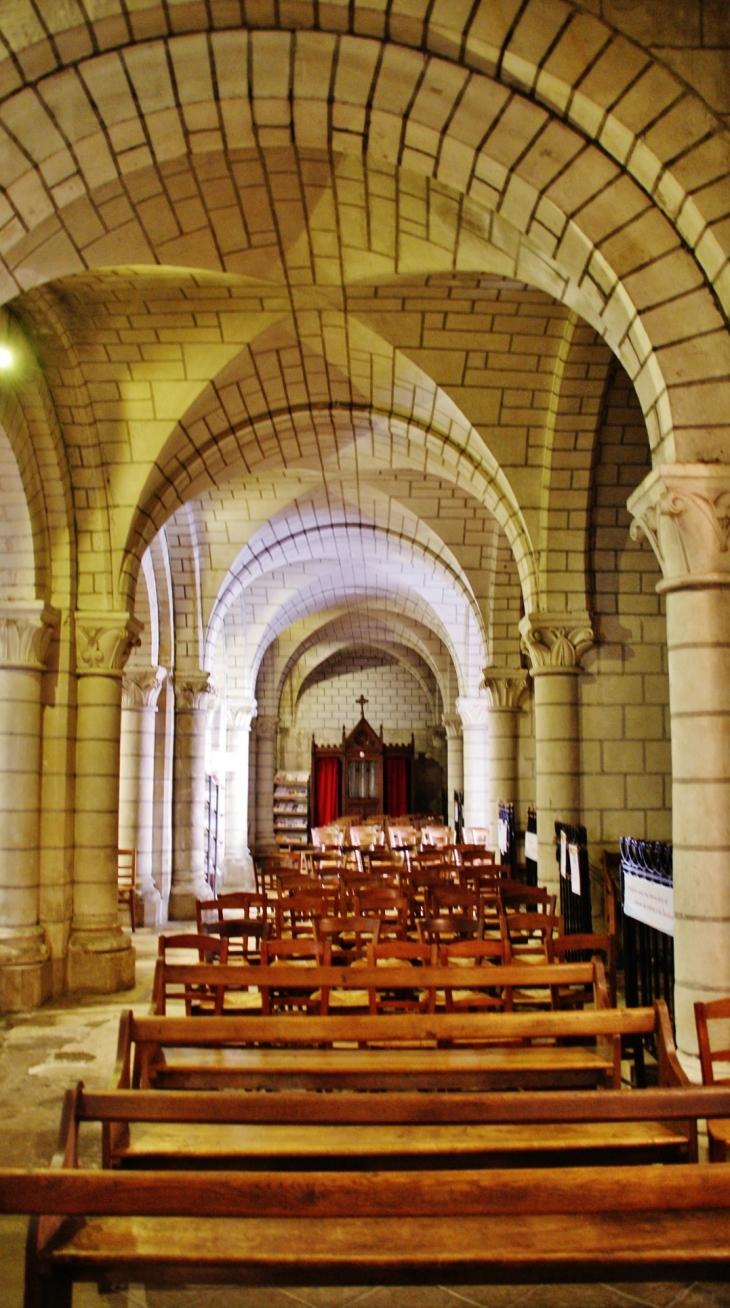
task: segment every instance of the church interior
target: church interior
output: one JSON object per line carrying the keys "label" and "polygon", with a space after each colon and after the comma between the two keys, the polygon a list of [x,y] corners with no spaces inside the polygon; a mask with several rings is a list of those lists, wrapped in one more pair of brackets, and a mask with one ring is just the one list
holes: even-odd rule
{"label": "church interior", "polygon": [[[674,885],[674,1009],[678,1057],[691,1080],[700,1080],[693,1002],[730,995],[730,12],[722,0],[155,0],[2,0],[0,22],[0,1003],[5,1033],[147,992],[143,941],[194,919],[197,899],[255,888],[257,861],[296,829],[302,793],[310,829],[357,814],[420,815],[498,841],[500,804],[511,804],[519,842],[534,815],[538,883],[557,890],[555,821],[585,826],[593,885],[623,836],[672,844]],[[119,849],[135,850],[134,933],[118,903]],[[655,1305],[725,1303],[722,1292],[672,1288]]]}

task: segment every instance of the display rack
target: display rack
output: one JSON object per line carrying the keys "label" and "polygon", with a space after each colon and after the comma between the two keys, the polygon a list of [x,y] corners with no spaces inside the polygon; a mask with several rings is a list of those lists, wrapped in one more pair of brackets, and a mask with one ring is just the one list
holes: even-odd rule
{"label": "display rack", "polygon": [[273,822],[276,841],[279,846],[296,847],[307,845],[308,840],[309,802],[309,773],[305,771],[277,772],[274,777]]}

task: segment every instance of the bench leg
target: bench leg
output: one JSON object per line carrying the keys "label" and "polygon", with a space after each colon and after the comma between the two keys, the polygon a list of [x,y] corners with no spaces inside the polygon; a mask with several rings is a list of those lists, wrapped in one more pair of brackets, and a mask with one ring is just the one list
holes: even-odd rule
{"label": "bench leg", "polygon": [[42,1272],[36,1270],[34,1274],[26,1274],[24,1304],[24,1308],[72,1308],[73,1282],[70,1274],[57,1270]]}

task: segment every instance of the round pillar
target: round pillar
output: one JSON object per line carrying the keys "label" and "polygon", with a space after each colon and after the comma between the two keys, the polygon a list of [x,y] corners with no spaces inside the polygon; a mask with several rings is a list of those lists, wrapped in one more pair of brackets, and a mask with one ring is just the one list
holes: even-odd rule
{"label": "round pillar", "polygon": [[122,671],[132,645],[138,643],[139,625],[127,613],[85,612],[76,614],[77,694],[74,891],[72,924],[68,950],[68,989],[108,993],[134,985],[134,952],[130,939],[118,924],[117,865],[119,807]]}
{"label": "round pillar", "polygon": [[208,711],[213,701],[213,686],[209,674],[175,678],[175,722],[173,820],[173,857],[172,880],[168,911],[170,920],[194,920],[196,900],[212,898],[212,892],[205,878],[204,821],[205,803],[205,754]]}
{"label": "round pillar", "polygon": [[555,855],[555,821],[579,823],[581,814],[581,778],[578,680],[580,673],[579,659],[592,643],[593,635],[587,614],[542,614],[525,616],[520,624],[523,647],[529,655],[534,686],[536,761],[536,801],[538,840],[538,875],[540,882],[555,892],[559,887],[559,871]]}
{"label": "round pillar", "polygon": [[256,708],[256,700],[251,698],[229,706],[232,719],[228,727],[228,757],[233,766],[227,777],[226,792],[226,830],[223,887],[224,892],[255,889],[253,864],[249,848],[248,816],[250,731]]}
{"label": "round pillar", "polygon": [[461,718],[455,713],[443,713],[442,720],[446,734],[447,756],[447,770],[448,820],[453,826],[454,816],[454,793],[463,792],[464,784],[464,767],[463,744]]}
{"label": "round pillar", "polygon": [[462,723],[463,759],[464,827],[489,827],[488,786],[487,762],[488,756],[487,738],[488,734],[488,702],[485,694],[478,697],[459,697],[455,703]]}
{"label": "round pillar", "polygon": [[41,704],[42,675],[56,615],[41,602],[5,602],[0,611],[0,1012],[12,1012],[39,1006],[50,996],[52,983],[50,953],[39,919],[40,853],[39,846],[42,713]]}
{"label": "round pillar", "polygon": [[256,719],[256,821],[257,845],[264,847],[276,844],[273,823],[273,805],[274,777],[276,769],[276,750],[278,727],[278,718],[273,715],[263,715],[259,714]]}
{"label": "round pillar", "polygon": [[695,999],[710,1000],[730,994],[730,552],[730,468],[726,465],[661,465],[651,472],[627,504],[635,519],[631,534],[650,540],[664,573],[657,590],[666,594],[668,660],[672,750],[675,1012],[678,1051],[689,1074],[700,1080],[693,1006]]}
{"label": "round pillar", "polygon": [[488,712],[488,751],[487,762],[489,822],[496,842],[500,801],[516,803],[518,790],[518,748],[517,715],[520,711],[520,702],[526,690],[527,675],[524,671],[491,667],[484,670],[484,685],[489,703]]}
{"label": "round pillar", "polygon": [[162,920],[162,898],[153,878],[153,844],[155,753],[155,721],[160,690],[166,673],[164,668],[128,669],[122,683],[121,755],[120,770],[119,847],[136,849],[136,925],[157,926]]}

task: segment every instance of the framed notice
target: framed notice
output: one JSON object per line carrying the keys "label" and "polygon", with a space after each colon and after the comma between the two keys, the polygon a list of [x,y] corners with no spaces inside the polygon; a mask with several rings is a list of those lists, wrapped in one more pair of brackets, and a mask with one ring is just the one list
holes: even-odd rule
{"label": "framed notice", "polygon": [[673,886],[665,882],[652,879],[624,868],[623,881],[623,910],[624,914],[673,938],[674,932]]}

